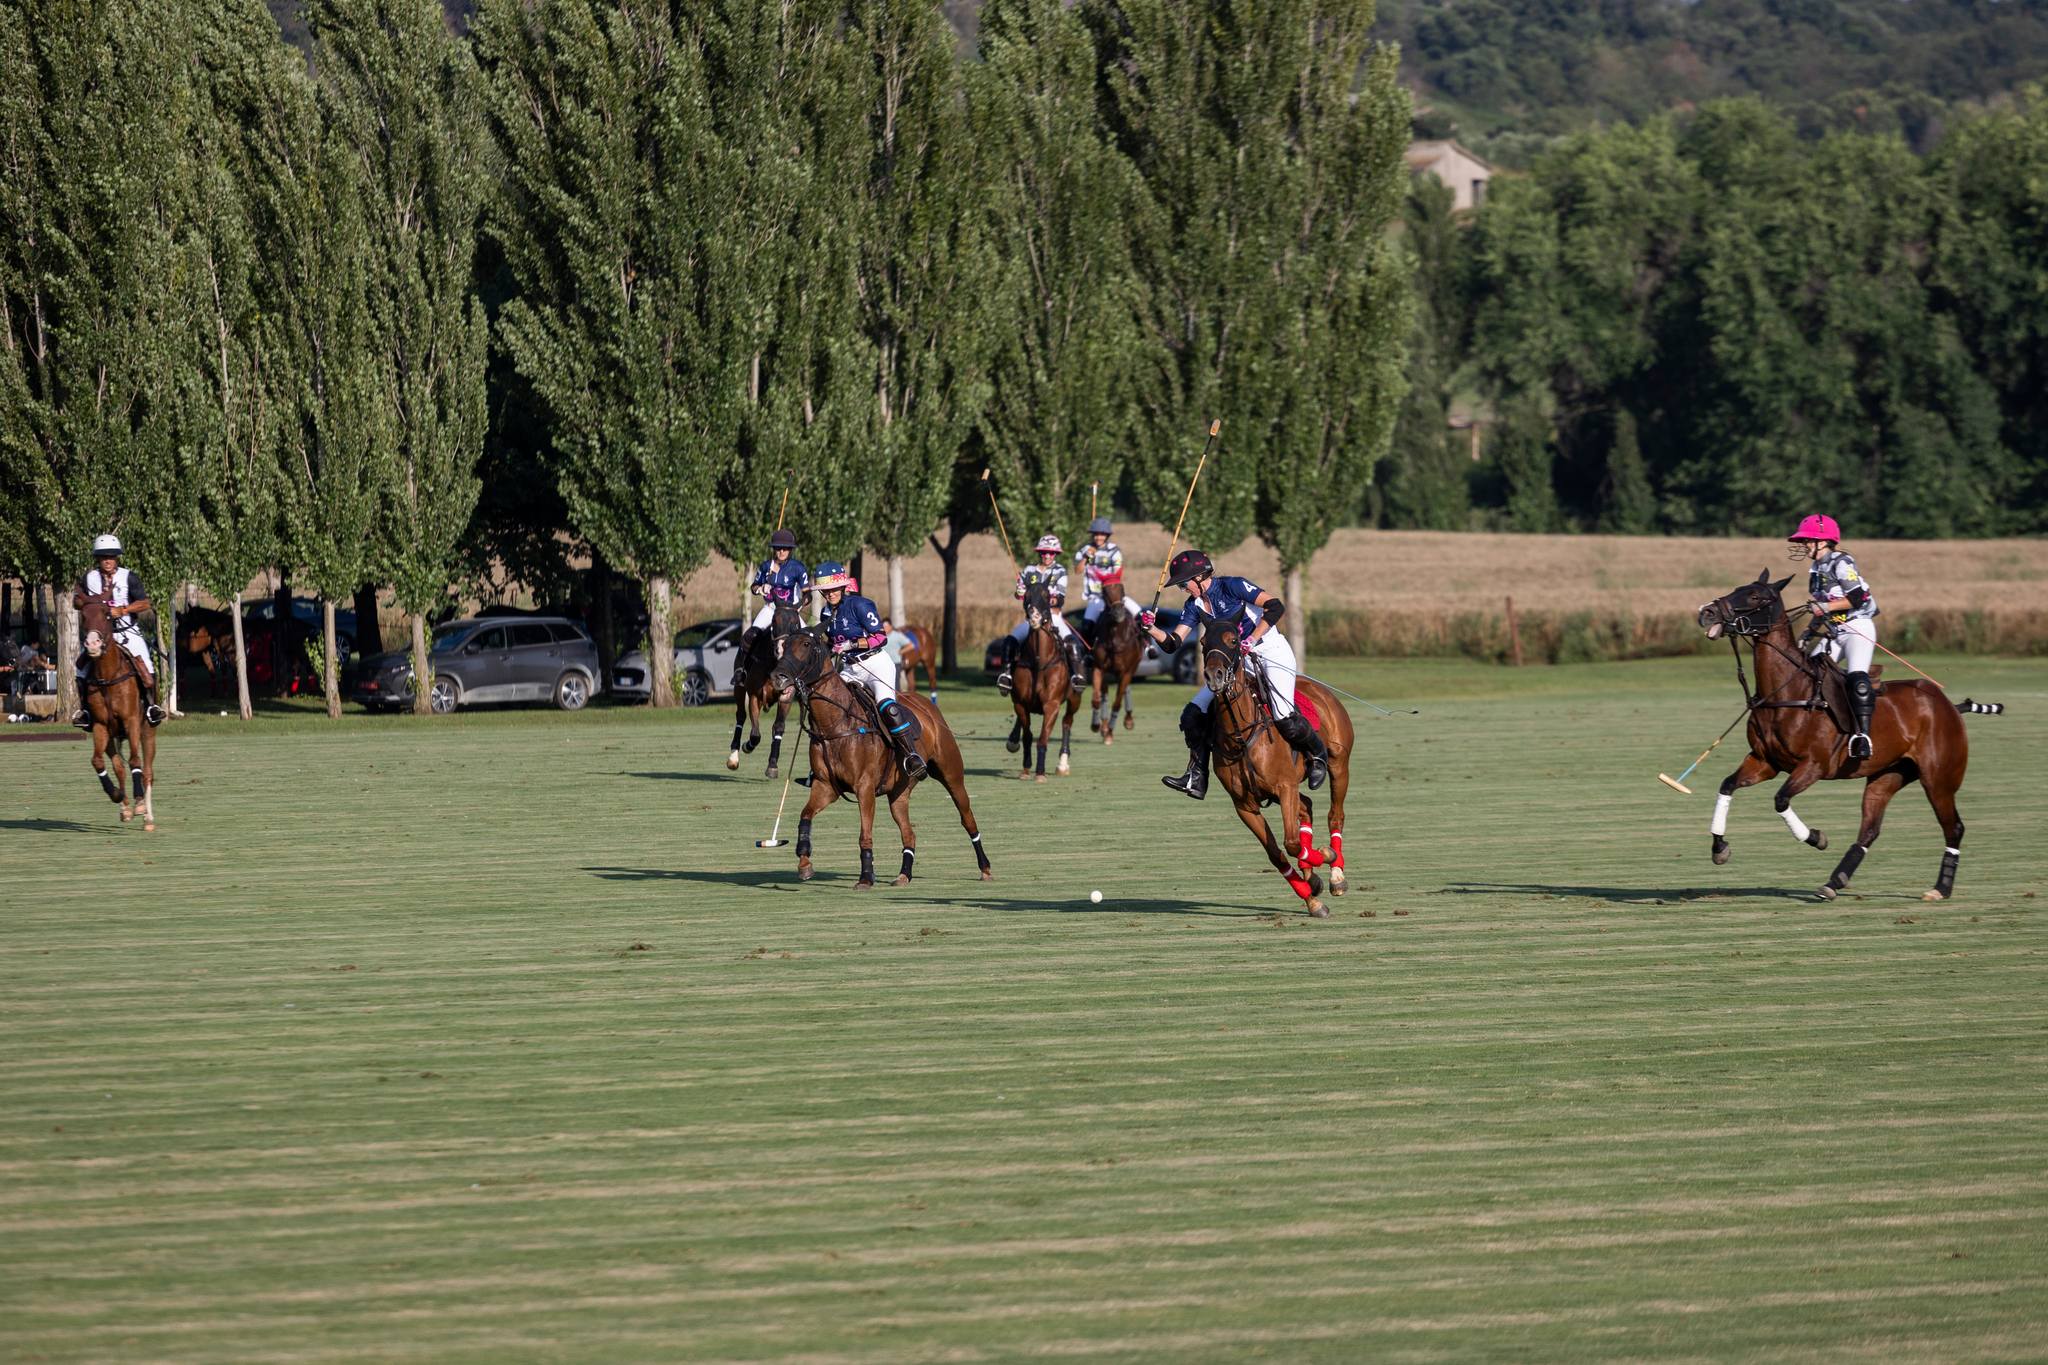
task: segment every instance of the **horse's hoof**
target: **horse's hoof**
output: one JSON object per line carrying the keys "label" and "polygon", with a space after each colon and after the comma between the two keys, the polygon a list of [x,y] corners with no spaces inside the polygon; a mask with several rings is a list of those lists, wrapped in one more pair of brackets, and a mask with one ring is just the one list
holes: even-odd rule
{"label": "horse's hoof", "polygon": [[1057,766],[1056,771],[1058,775],[1070,775],[1071,770],[1068,760],[1063,756]]}
{"label": "horse's hoof", "polygon": [[1005,747],[1007,752],[1014,753],[1018,752],[1021,746],[1020,741],[1011,740],[1006,742]]}
{"label": "horse's hoof", "polygon": [[900,888],[911,884],[911,877],[907,874],[901,874],[892,882],[892,886]]}
{"label": "horse's hoof", "polygon": [[1348,890],[1348,884],[1341,870],[1332,868],[1330,880],[1330,891],[1333,896],[1340,897],[1344,896]]}
{"label": "horse's hoof", "polygon": [[1824,884],[1815,891],[1816,898],[1825,902],[1833,901],[1837,895],[1836,889],[1830,885]]}
{"label": "horse's hoof", "polygon": [[1325,919],[1331,917],[1328,907],[1319,900],[1312,897],[1309,901],[1307,907],[1307,912],[1312,918]]}
{"label": "horse's hoof", "polygon": [[1944,893],[1937,889],[1931,889],[1923,893],[1922,898],[1925,901],[1941,901],[1947,898]]}
{"label": "horse's hoof", "polygon": [[1042,773],[1037,773],[1034,780],[1038,783],[1043,783],[1047,781],[1047,776]]}
{"label": "horse's hoof", "polygon": [[854,889],[859,890],[874,889],[875,883],[871,880],[858,880],[855,884]]}
{"label": "horse's hoof", "polygon": [[739,752],[736,750],[731,753],[726,761],[725,766],[729,772],[739,769]]}
{"label": "horse's hoof", "polygon": [[1134,718],[1132,714],[1126,713],[1123,717],[1122,724],[1126,730],[1134,728]]}
{"label": "horse's hoof", "polygon": [[1711,855],[1712,861],[1717,866],[1726,864],[1732,855],[1729,843],[1723,838],[1716,836],[1713,843]]}
{"label": "horse's hoof", "polygon": [[1806,841],[1813,849],[1824,851],[1828,848],[1828,840],[1824,833],[1816,829],[1810,830]]}
{"label": "horse's hoof", "polygon": [[146,820],[144,826],[146,832],[155,832],[156,826],[153,820]]}
{"label": "horse's hoof", "polygon": [[807,862],[799,864],[798,872],[799,880],[807,882],[813,878],[814,874],[814,868]]}
{"label": "horse's hoof", "polygon": [[771,766],[765,769],[765,775],[767,779],[771,780],[779,775],[779,767]]}
{"label": "horse's hoof", "polygon": [[1103,742],[1105,746],[1113,745],[1113,736],[1109,733],[1105,732],[1103,735]]}
{"label": "horse's hoof", "polygon": [[124,806],[120,812],[120,819],[122,823],[127,823],[131,822],[134,816],[133,811]]}

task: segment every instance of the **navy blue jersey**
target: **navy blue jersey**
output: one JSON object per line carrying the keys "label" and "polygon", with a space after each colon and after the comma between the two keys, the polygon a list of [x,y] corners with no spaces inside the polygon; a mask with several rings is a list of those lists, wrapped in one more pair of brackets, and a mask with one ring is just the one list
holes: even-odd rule
{"label": "navy blue jersey", "polygon": [[1208,592],[1208,608],[1204,608],[1200,600],[1191,595],[1181,613],[1180,628],[1185,628],[1193,635],[1198,635],[1206,620],[1238,624],[1241,631],[1248,633],[1250,626],[1256,626],[1256,618],[1247,625],[1245,617],[1259,618],[1262,614],[1254,600],[1263,590],[1246,578],[1220,575],[1211,579]]}
{"label": "navy blue jersey", "polygon": [[753,581],[755,587],[766,585],[773,589],[775,598],[796,604],[810,584],[810,577],[807,567],[793,555],[788,561],[778,565],[772,556],[760,564]]}
{"label": "navy blue jersey", "polygon": [[879,645],[885,635],[881,619],[875,605],[863,596],[848,592],[824,624],[835,649],[844,644],[856,649]]}

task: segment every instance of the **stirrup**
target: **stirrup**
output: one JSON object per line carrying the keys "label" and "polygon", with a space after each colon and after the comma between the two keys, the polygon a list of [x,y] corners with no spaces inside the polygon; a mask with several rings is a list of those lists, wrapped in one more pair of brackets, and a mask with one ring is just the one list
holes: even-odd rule
{"label": "stirrup", "polygon": [[162,706],[155,702],[149,702],[145,708],[145,720],[152,727],[160,726],[167,717],[167,713]]}
{"label": "stirrup", "polygon": [[1013,686],[1012,671],[1006,667],[998,674],[995,685],[1000,695],[1009,696]]}
{"label": "stirrup", "polygon": [[1849,757],[1856,759],[1867,759],[1871,757],[1873,752],[1870,737],[1866,732],[1858,732],[1851,735],[1849,742]]}
{"label": "stirrup", "polygon": [[74,727],[89,732],[93,723],[89,709],[81,707],[73,716],[70,723]]}
{"label": "stirrup", "polygon": [[923,777],[926,773],[928,765],[922,756],[914,750],[908,750],[901,755],[900,763],[904,773],[914,779]]}

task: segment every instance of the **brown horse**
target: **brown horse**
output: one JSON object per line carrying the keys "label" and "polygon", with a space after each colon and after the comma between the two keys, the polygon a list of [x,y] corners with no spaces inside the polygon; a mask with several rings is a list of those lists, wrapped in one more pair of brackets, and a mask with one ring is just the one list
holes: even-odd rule
{"label": "brown horse", "polygon": [[[813,877],[811,828],[814,817],[843,793],[857,797],[861,814],[859,889],[874,886],[873,835],[875,797],[884,796],[903,840],[903,860],[895,885],[908,885],[912,875],[917,840],[908,815],[908,802],[918,780],[905,774],[894,751],[879,733],[874,710],[831,666],[830,646],[821,633],[812,628],[792,635],[771,674],[782,698],[799,700],[806,709],[809,732],[810,794],[798,824],[796,847],[800,880]],[[950,794],[975,851],[982,881],[993,880],[990,865],[967,795],[963,760],[955,738],[934,705],[913,694],[899,698],[900,705],[917,718],[926,770]]]}
{"label": "brown horse", "polygon": [[909,643],[902,648],[899,657],[900,670],[898,682],[899,691],[915,691],[918,670],[921,666],[925,671],[929,684],[928,699],[934,703],[938,702],[938,686],[937,667],[940,656],[935,638],[929,628],[912,624],[899,624],[894,627],[908,638]]}
{"label": "brown horse", "polygon": [[[737,770],[742,753],[752,753],[760,744],[759,718],[772,701],[776,706],[765,776],[771,779],[779,775],[779,760],[789,708],[788,701],[779,697],[777,688],[770,682],[771,671],[787,639],[803,626],[798,608],[788,602],[776,601],[769,629],[755,638],[744,656],[735,661],[735,722],[726,769]],[[742,728],[750,730],[743,744]]]}
{"label": "brown horse", "polygon": [[1052,725],[1064,700],[1065,706],[1061,747],[1055,771],[1062,776],[1070,773],[1071,730],[1080,699],[1079,690],[1073,687],[1068,655],[1053,627],[1054,609],[1043,582],[1028,585],[1023,603],[1029,629],[1012,670],[1011,700],[1017,718],[1005,747],[1012,752],[1024,748],[1019,780],[1033,779],[1030,749],[1030,716],[1043,716],[1036,752],[1036,781],[1046,781],[1046,759]]}
{"label": "brown horse", "polygon": [[[1143,654],[1145,638],[1137,622],[1135,605],[1126,599],[1122,583],[1113,582],[1103,585],[1104,608],[1096,620],[1096,634],[1091,646],[1093,696],[1090,727],[1098,730],[1105,745],[1113,743],[1114,722],[1120,708],[1126,730],[1134,726],[1129,689]],[[1103,704],[1108,682],[1113,675],[1116,680],[1116,700],[1105,710]]]}
{"label": "brown horse", "polygon": [[[1749,711],[1746,733],[1751,752],[1721,785],[1711,826],[1713,862],[1724,865],[1731,856],[1724,828],[1733,793],[1783,771],[1788,774],[1774,805],[1795,837],[1819,850],[1828,847],[1824,834],[1808,829],[1792,809],[1791,801],[1818,780],[1862,779],[1865,783],[1859,834],[1817,896],[1830,901],[1846,886],[1880,831],[1887,803],[1907,782],[1921,782],[1947,842],[1936,884],[1923,898],[1940,901],[1952,895],[1964,830],[1954,799],[1967,767],[1968,740],[1961,712],[1933,682],[1918,679],[1887,682],[1880,687],[1870,730],[1872,753],[1866,760],[1848,756],[1846,685],[1832,665],[1808,656],[1794,640],[1780,594],[1789,578],[1772,583],[1766,570],[1757,580],[1701,607],[1697,618],[1709,639],[1747,640],[1757,675],[1757,689],[1751,692],[1737,645],[1737,666]],[[2001,707],[1964,701],[1964,710],[1996,713]]]}
{"label": "brown horse", "polygon": [[[81,631],[91,664],[84,683],[84,702],[92,720],[93,748],[90,761],[107,796],[120,806],[120,820],[130,822],[138,811],[143,817],[145,830],[154,831],[153,798],[155,731],[145,723],[140,675],[134,662],[115,640],[110,597],[104,594],[83,597],[79,606]],[[125,740],[134,795],[131,803],[123,787],[121,746]]]}
{"label": "brown horse", "polygon": [[[1209,713],[1215,776],[1229,793],[1241,819],[1261,842],[1270,860],[1314,917],[1327,918],[1328,909],[1319,898],[1322,880],[1312,869],[1329,864],[1331,894],[1341,896],[1347,891],[1342,838],[1354,731],[1347,712],[1327,686],[1306,678],[1297,679],[1294,700],[1320,732],[1327,749],[1330,780],[1329,853],[1315,849],[1313,839],[1313,801],[1304,791],[1305,761],[1276,729],[1272,712],[1253,687],[1236,625],[1210,622],[1203,636],[1205,683],[1214,696]],[[1275,837],[1260,808],[1278,802],[1283,826],[1298,835],[1298,873],[1281,841]]]}

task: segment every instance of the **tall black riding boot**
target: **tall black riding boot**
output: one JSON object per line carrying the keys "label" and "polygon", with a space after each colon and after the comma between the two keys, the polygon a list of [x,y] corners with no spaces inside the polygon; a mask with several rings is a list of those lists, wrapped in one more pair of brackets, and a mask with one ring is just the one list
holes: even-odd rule
{"label": "tall black riding boot", "polygon": [[748,664],[755,642],[764,632],[763,628],[749,625],[743,633],[739,641],[733,674],[733,686],[736,691],[744,689],[749,685]]}
{"label": "tall black riding boot", "polygon": [[885,739],[896,753],[900,764],[906,774],[914,778],[921,777],[926,769],[926,762],[918,752],[911,736],[911,718],[898,701],[892,699],[881,703],[877,712]]}
{"label": "tall black riding boot", "polygon": [[1006,696],[1010,695],[1013,682],[1013,670],[1019,643],[1014,638],[1005,636],[1001,645],[1001,666],[996,681],[996,686],[999,694]]}
{"label": "tall black riding boot", "polygon": [[1328,756],[1326,746],[1322,738],[1298,711],[1276,722],[1276,728],[1283,738],[1307,760],[1306,784],[1312,790],[1320,787],[1328,776]]}
{"label": "tall black riding boot", "polygon": [[1085,690],[1089,684],[1087,669],[1082,643],[1078,636],[1070,635],[1063,639],[1070,666],[1072,690],[1077,691]]}
{"label": "tall black riding boot", "polygon": [[160,726],[167,714],[159,703],[157,683],[153,677],[143,690],[145,701],[144,716],[146,723],[153,727]]}
{"label": "tall black riding boot", "polygon": [[1848,674],[1851,707],[1855,717],[1856,731],[1851,737],[1849,748],[1850,758],[1866,759],[1872,756],[1870,733],[1875,703],[1874,689],[1868,672],[1856,672]]}
{"label": "tall black riding boot", "polygon": [[1181,718],[1181,728],[1189,749],[1188,767],[1183,775],[1162,777],[1162,784],[1198,800],[1205,798],[1209,777],[1210,740],[1207,716],[1190,702],[1184,709]]}

